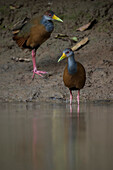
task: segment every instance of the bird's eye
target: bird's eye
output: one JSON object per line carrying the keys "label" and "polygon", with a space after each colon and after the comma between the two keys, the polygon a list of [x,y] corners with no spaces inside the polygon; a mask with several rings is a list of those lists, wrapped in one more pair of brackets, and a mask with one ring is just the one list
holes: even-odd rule
{"label": "bird's eye", "polygon": [[69,51],[67,51],[66,54],[69,54]]}
{"label": "bird's eye", "polygon": [[53,15],[49,14],[50,17]]}

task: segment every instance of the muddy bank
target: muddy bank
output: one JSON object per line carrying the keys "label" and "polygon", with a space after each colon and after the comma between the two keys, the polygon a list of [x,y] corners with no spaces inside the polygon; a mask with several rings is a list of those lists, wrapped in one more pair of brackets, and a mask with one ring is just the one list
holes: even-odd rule
{"label": "muddy bank", "polygon": [[[4,2],[0,2],[0,70],[0,101],[46,101],[65,102],[69,102],[69,91],[66,87],[65,89],[62,79],[63,72],[66,62],[56,63],[59,57],[63,50],[67,47],[71,47],[75,45],[75,42],[59,39],[55,39],[55,36],[59,33],[66,34],[70,36],[76,36],[79,41],[86,36],[89,38],[89,42],[83,47],[77,51],[75,51],[75,59],[83,64],[86,70],[87,78],[85,87],[81,90],[81,94],[80,99],[82,102],[91,101],[101,101],[113,101],[113,4],[112,0],[106,1],[93,0],[80,1],[68,0],[67,2],[63,1],[40,1],[35,0],[31,2],[26,0],[17,0],[15,5],[20,7],[16,9],[10,9],[10,4],[14,4],[15,1],[10,1],[10,3],[6,0]],[[36,75],[34,80],[32,80],[32,69],[31,52],[20,49],[15,43],[12,39],[12,29],[14,24],[20,20],[26,17],[30,18],[36,14],[44,14],[42,13],[48,9],[52,9],[58,16],[64,20],[63,25],[62,23],[54,22],[55,26],[54,32],[52,33],[51,38],[44,43],[37,51],[37,66],[39,70],[43,70],[49,73],[42,78]],[[75,30],[85,24],[89,22],[94,19],[96,19],[96,23],[89,29],[82,32]],[[30,59],[29,63],[24,61],[22,62],[13,60],[13,58],[19,58],[17,57]],[[73,102],[76,102],[76,97],[77,93],[74,91],[74,98]]]}

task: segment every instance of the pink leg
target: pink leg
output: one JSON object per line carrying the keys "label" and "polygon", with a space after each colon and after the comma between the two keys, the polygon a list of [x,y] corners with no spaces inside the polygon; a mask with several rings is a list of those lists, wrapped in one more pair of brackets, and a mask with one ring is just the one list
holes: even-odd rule
{"label": "pink leg", "polygon": [[70,89],[70,105],[72,105],[72,101],[73,97],[72,95],[72,91]]}
{"label": "pink leg", "polygon": [[80,108],[79,110],[79,106],[78,104],[77,111],[77,116],[79,119],[79,114]]}
{"label": "pink leg", "polygon": [[80,90],[78,90],[77,101],[79,106],[79,102]]}
{"label": "pink leg", "polygon": [[70,103],[70,116],[72,116],[72,105]]}
{"label": "pink leg", "polygon": [[34,78],[34,75],[37,74],[42,77],[44,77],[40,74],[46,74],[48,72],[42,71],[38,71],[36,65],[36,51],[34,50],[32,50],[32,55],[33,69],[33,77],[31,78]]}

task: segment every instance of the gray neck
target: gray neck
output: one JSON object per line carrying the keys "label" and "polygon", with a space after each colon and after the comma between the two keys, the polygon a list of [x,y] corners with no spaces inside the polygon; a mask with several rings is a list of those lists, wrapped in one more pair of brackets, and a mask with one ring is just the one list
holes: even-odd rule
{"label": "gray neck", "polygon": [[44,15],[42,18],[41,23],[42,24],[45,26],[47,32],[52,32],[54,28],[53,22],[51,20],[47,20],[49,19]]}
{"label": "gray neck", "polygon": [[71,74],[73,74],[77,72],[77,64],[74,58],[74,55],[73,55],[69,57],[68,58],[68,72]]}

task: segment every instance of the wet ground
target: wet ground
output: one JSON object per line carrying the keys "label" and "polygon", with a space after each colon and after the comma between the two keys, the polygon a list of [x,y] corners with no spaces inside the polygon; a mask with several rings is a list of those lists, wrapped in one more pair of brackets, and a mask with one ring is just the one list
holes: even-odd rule
{"label": "wet ground", "polygon": [[[105,1],[107,0],[98,1],[100,0],[82,0],[78,1],[74,0],[61,1],[57,0],[57,3],[55,0],[51,1],[44,0],[40,1],[16,0],[18,1],[11,0],[10,2],[7,0],[3,0],[5,1],[0,1],[0,101],[9,101],[7,102],[16,101],[52,101],[61,103],[62,102],[69,102],[69,92],[67,88],[65,88],[62,79],[63,72],[65,65],[65,60],[60,63],[56,63],[60,55],[65,48],[74,46],[77,43],[66,40],[59,39],[55,39],[55,36],[59,33],[65,34],[71,37],[76,36],[78,39],[78,41],[87,36],[89,38],[89,42],[83,47],[77,51],[75,51],[75,58],[85,66],[86,72],[87,77],[86,84],[83,90],[81,90],[81,95],[80,99],[82,102],[91,101],[96,101],[103,100],[112,101],[113,99],[113,31],[113,1],[111,0]],[[55,22],[55,28],[52,34],[50,39],[45,42],[37,51],[37,66],[39,70],[43,70],[48,72],[48,74],[42,78],[36,75],[34,81],[32,81],[32,69],[31,52],[21,50],[15,43],[12,39],[12,29],[15,23],[27,17],[30,18],[37,14],[42,15],[47,9],[51,9],[65,22],[61,23]],[[78,28],[88,23],[95,19],[96,23],[91,27],[85,31],[81,32],[76,30]],[[21,62],[13,60],[14,58],[18,59],[19,58],[30,59],[30,62]],[[75,94],[74,102],[76,102],[76,92]]]}
{"label": "wet ground", "polygon": [[37,104],[33,103],[25,104],[14,104],[2,103],[0,106],[0,169],[5,170],[9,169],[14,170],[31,170],[35,170],[37,169],[42,170],[46,169],[47,170],[84,170],[113,170],[113,134],[113,104],[81,104],[80,109],[79,115],[78,117],[77,108],[74,104],[72,114],[70,114],[69,105],[63,104],[53,104],[47,103]]}

